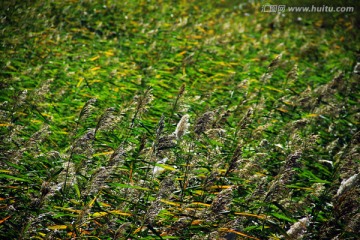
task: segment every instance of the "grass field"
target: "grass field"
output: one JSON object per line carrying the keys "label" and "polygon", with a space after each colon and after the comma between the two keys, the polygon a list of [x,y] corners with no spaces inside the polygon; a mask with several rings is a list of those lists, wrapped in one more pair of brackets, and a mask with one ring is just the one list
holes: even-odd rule
{"label": "grass field", "polygon": [[354,6],[354,12],[291,13],[287,11],[280,14],[262,11],[264,4],[256,1],[190,1],[141,0],[136,1],[93,0],[2,1],[0,11],[0,239],[318,239],[356,239],[360,234],[360,175],[360,121],[359,96],[360,64],[359,7],[343,1],[340,6]]}

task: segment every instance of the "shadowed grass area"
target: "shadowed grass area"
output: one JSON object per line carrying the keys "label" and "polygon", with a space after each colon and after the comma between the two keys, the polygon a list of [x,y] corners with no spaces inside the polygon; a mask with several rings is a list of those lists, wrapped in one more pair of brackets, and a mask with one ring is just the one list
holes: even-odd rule
{"label": "shadowed grass area", "polygon": [[0,135],[0,207],[0,237],[6,239],[59,239],[82,238],[113,239],[265,239],[355,239],[359,234],[359,106],[359,33],[357,11],[345,13],[277,13],[261,12],[263,3],[235,1],[67,1],[4,1],[1,8]]}

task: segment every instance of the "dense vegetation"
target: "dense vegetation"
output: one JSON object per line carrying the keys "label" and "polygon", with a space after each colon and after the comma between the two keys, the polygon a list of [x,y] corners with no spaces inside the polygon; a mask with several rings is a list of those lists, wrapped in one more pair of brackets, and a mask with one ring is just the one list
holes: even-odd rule
{"label": "dense vegetation", "polygon": [[0,113],[0,239],[267,239],[356,239],[360,234],[359,194],[360,124],[359,101],[359,17],[354,13],[284,14],[261,12],[262,3],[227,1],[183,1],[48,0],[44,1],[3,1],[1,6]]}

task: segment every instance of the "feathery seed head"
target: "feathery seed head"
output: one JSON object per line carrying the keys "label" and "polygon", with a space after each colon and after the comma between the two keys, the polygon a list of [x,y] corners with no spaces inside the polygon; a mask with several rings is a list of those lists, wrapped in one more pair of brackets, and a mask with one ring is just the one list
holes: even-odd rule
{"label": "feathery seed head", "polygon": [[179,139],[186,134],[187,131],[189,126],[188,119],[189,121],[189,115],[187,114],[185,114],[181,119],[177,125],[175,132],[175,134],[177,138],[178,139]]}

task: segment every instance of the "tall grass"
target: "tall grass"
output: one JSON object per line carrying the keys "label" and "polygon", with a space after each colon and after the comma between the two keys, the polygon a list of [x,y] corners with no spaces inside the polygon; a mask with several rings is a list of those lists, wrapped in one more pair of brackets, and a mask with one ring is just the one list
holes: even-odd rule
{"label": "tall grass", "polygon": [[[354,239],[359,235],[359,93],[357,65],[359,39],[355,13],[340,15],[313,15],[305,19],[298,19],[288,13],[281,15],[261,13],[261,2],[161,1],[38,1],[22,3],[5,2],[1,12],[1,80],[0,129],[1,135],[0,188],[0,237],[4,239],[70,239],[74,238],[123,239]],[[328,24],[322,24],[332,17]]]}

